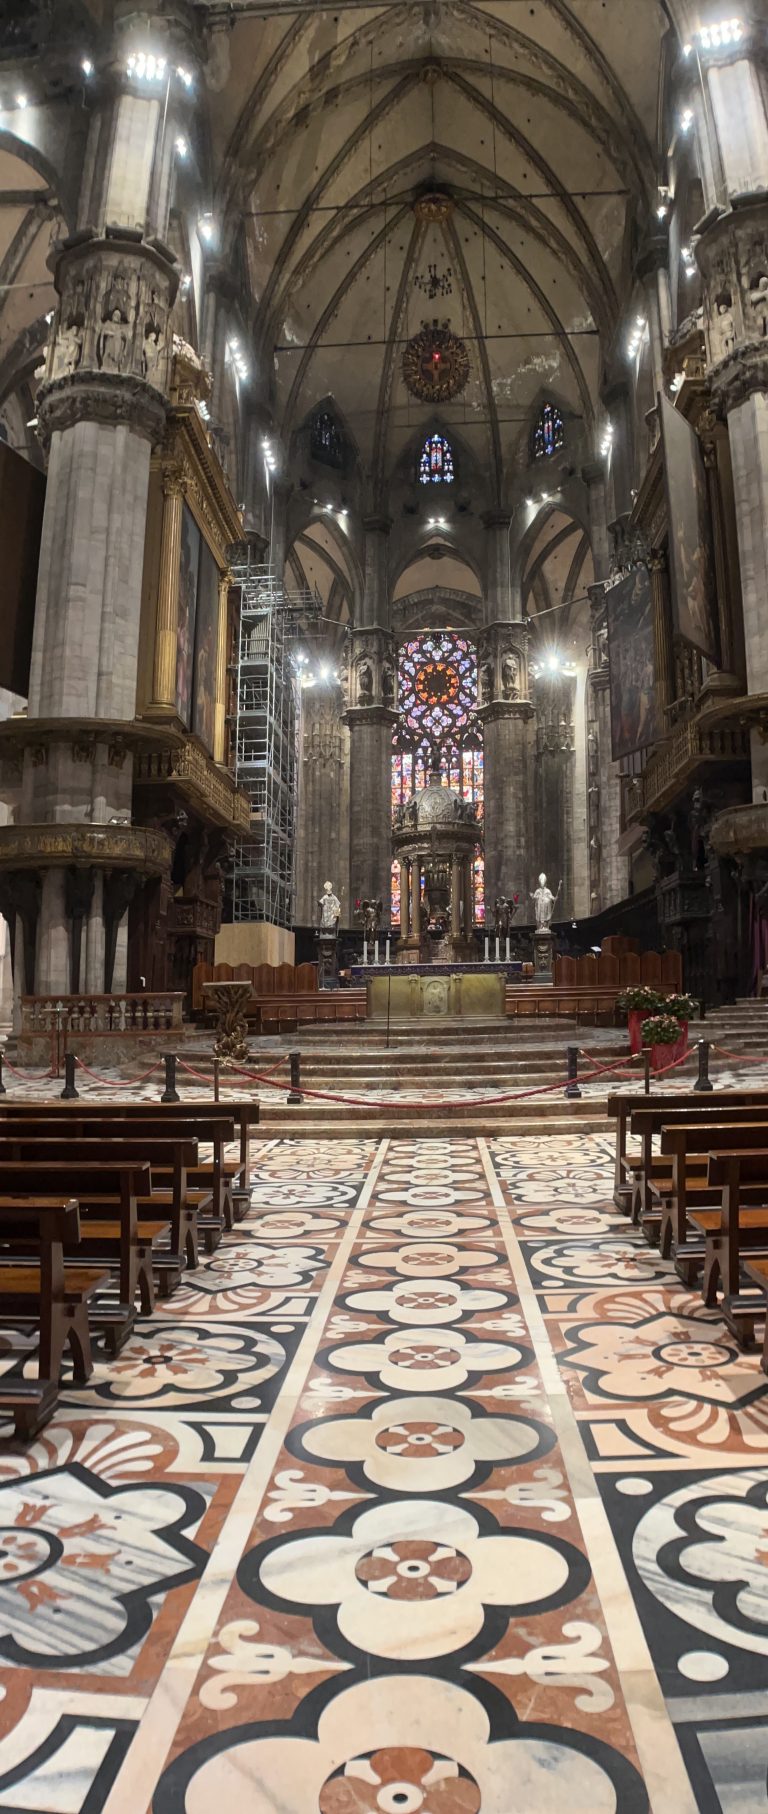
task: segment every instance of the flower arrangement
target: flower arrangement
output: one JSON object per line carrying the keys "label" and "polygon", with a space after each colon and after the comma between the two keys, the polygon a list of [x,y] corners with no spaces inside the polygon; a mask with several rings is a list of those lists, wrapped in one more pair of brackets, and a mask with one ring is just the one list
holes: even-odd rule
{"label": "flower arrangement", "polygon": [[660,1005],[663,1012],[674,1016],[679,1021],[687,1021],[694,1018],[698,1004],[694,997],[684,993],[678,994],[673,993],[664,998]]}
{"label": "flower arrangement", "polygon": [[619,992],[616,1003],[621,1011],[637,1011],[642,1010],[651,1013],[661,1007],[663,998],[659,995],[658,991],[647,985],[635,985],[626,988]]}
{"label": "flower arrangement", "polygon": [[675,1045],[681,1037],[681,1023],[674,1015],[667,1013],[660,1013],[644,1020],[642,1024],[642,1033],[643,1043],[650,1046],[663,1045]]}

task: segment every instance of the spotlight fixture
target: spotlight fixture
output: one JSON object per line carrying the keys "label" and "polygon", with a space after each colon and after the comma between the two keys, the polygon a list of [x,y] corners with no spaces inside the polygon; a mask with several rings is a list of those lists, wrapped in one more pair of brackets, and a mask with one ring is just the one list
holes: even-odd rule
{"label": "spotlight fixture", "polygon": [[692,125],[694,116],[692,109],[688,106],[681,115],[679,125],[682,133],[687,133]]}
{"label": "spotlight fixture", "polygon": [[182,135],[176,136],[175,145],[176,153],[181,160],[185,160],[188,155],[189,147],[186,138]]}
{"label": "spotlight fixture", "polygon": [[92,62],[89,58],[84,58],[81,64],[81,68],[83,73],[86,78],[90,78],[94,72],[94,66]]}
{"label": "spotlight fixture", "polygon": [[17,93],[15,97],[15,104],[18,109],[23,110],[27,108],[28,104],[28,97],[23,93]]}
{"label": "spotlight fixture", "polygon": [[627,344],[627,354],[630,359],[636,358],[642,343],[646,328],[646,321],[641,315],[636,318],[635,325]]}
{"label": "spotlight fixture", "polygon": [[150,53],[138,52],[131,55],[128,59],[126,65],[126,72],[128,76],[142,81],[157,82],[164,80],[167,66],[165,58]]}
{"label": "spotlight fixture", "polygon": [[181,276],[179,286],[179,293],[181,300],[185,300],[188,296],[190,292],[192,281],[191,274],[185,271]]}
{"label": "spotlight fixture", "polygon": [[198,410],[204,422],[207,423],[210,421],[210,412],[208,404],[204,400],[198,399],[197,404]]}
{"label": "spotlight fixture", "polygon": [[193,78],[191,72],[182,66],[177,66],[176,73],[184,86],[188,89],[192,88]]}
{"label": "spotlight fixture", "polygon": [[613,425],[610,421],[606,424],[600,444],[600,450],[602,455],[607,458],[610,454],[612,450],[613,440],[615,431]]}
{"label": "spotlight fixture", "polygon": [[215,236],[215,226],[212,215],[208,214],[201,217],[198,222],[198,235],[209,247],[213,243]]}
{"label": "spotlight fixture", "polygon": [[250,369],[248,361],[242,350],[240,340],[236,338],[228,340],[227,349],[230,360],[234,367],[238,378],[243,382],[249,375]]}
{"label": "spotlight fixture", "polygon": [[745,32],[744,21],[739,17],[730,17],[700,28],[697,35],[700,48],[705,51],[721,49],[740,42]]}
{"label": "spotlight fixture", "polygon": [[54,310],[52,309],[46,313],[45,318],[45,322],[49,327],[53,321],[54,317]]}

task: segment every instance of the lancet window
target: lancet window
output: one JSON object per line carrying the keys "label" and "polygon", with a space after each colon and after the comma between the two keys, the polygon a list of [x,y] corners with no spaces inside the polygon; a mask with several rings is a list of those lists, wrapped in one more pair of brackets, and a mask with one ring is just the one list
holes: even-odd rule
{"label": "lancet window", "polygon": [[327,411],[318,411],[312,418],[310,433],[310,450],[313,459],[337,469],[344,466],[345,447],[343,436],[332,414]]}
{"label": "lancet window", "polygon": [[563,447],[565,438],[563,418],[556,405],[548,401],[544,405],[534,427],[532,438],[532,452],[534,459],[547,458]]}
{"label": "lancet window", "polygon": [[453,452],[449,441],[442,435],[435,433],[427,437],[422,449],[419,462],[419,482],[424,485],[433,484],[451,484],[454,479],[454,467]]}

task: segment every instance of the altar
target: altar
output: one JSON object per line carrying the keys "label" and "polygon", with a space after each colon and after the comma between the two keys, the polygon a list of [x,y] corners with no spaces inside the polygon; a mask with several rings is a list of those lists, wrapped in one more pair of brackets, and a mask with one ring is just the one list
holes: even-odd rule
{"label": "altar", "polygon": [[505,1014],[506,974],[481,966],[439,972],[390,970],[386,973],[367,977],[367,1017],[372,1021],[415,1019],[502,1019]]}

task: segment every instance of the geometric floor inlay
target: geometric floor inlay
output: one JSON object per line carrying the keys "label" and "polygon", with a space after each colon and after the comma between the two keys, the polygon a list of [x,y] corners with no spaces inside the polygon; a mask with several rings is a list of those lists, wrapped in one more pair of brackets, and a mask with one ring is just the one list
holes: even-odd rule
{"label": "geometric floor inlay", "polygon": [[[611,1199],[611,1141],[595,1137],[276,1142],[256,1148],[251,1215],[85,1387],[66,1386],[58,1415],[29,1448],[0,1443],[0,1810],[37,1814],[208,1814],[228,1802],[244,1814],[598,1814],[757,1809],[768,1804],[768,1380],[617,1213]],[[23,1349],[9,1344],[0,1365],[26,1365]]]}

